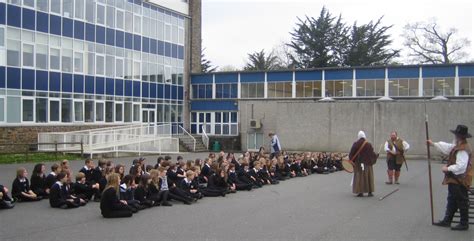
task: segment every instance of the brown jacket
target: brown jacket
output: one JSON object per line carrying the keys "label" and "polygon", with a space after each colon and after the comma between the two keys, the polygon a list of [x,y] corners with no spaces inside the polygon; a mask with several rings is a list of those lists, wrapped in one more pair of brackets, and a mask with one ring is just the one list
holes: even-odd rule
{"label": "brown jacket", "polygon": [[470,145],[468,143],[464,143],[453,148],[450,153],[447,166],[448,165],[449,166],[456,164],[456,156],[458,151],[462,151],[463,150],[467,152],[469,156],[469,162],[466,168],[466,172],[464,174],[460,175],[455,175],[452,173],[447,173],[444,178],[443,183],[444,185],[451,184],[465,185],[468,189],[471,186],[472,182],[473,175],[474,170],[472,168],[472,163],[473,157]]}

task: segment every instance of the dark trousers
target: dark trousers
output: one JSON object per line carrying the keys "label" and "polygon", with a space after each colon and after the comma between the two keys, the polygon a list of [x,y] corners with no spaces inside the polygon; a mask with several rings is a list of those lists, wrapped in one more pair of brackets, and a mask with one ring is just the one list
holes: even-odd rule
{"label": "dark trousers", "polygon": [[103,217],[106,218],[119,218],[130,217],[134,214],[128,206],[125,206],[121,209],[117,210],[113,210],[111,211],[106,213],[102,213]]}
{"label": "dark trousers", "polygon": [[400,172],[402,164],[400,164],[400,165],[396,163],[396,158],[394,157],[389,157],[387,160],[388,170],[394,171],[392,170],[394,170],[398,172]]}
{"label": "dark trousers", "polygon": [[455,213],[459,208],[460,212],[460,223],[463,225],[468,225],[469,221],[468,220],[469,218],[468,213],[469,205],[468,190],[465,186],[456,184],[448,184],[448,193],[446,211],[444,221],[451,222]]}

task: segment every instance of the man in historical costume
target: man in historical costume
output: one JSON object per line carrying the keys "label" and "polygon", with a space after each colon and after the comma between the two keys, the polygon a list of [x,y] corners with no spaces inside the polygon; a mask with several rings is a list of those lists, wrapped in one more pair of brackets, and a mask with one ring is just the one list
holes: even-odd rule
{"label": "man in historical costume", "polygon": [[281,145],[278,137],[275,133],[271,132],[270,131],[269,136],[271,139],[271,152],[270,159],[273,159],[273,157],[278,156],[280,153],[281,149]]}
{"label": "man in historical costume", "polygon": [[373,196],[374,188],[374,174],[372,165],[375,163],[378,156],[374,151],[372,145],[366,140],[366,136],[363,131],[359,131],[358,136],[358,140],[353,144],[350,152],[349,157],[354,163],[354,173],[352,187],[353,194],[357,194],[357,197],[362,197],[364,193],[368,193],[369,197]]}
{"label": "man in historical costume", "polygon": [[[399,135],[394,131],[390,133],[390,139],[385,142],[384,149],[387,154],[387,164],[388,168],[387,172],[388,176],[388,180],[386,184],[390,185],[394,183],[399,185],[399,179],[400,175],[401,167],[406,161],[405,156],[406,151],[411,147],[407,142],[397,136]],[[395,178],[395,183],[394,181]]]}
{"label": "man in historical costume", "polygon": [[468,230],[469,226],[469,203],[468,190],[472,183],[473,170],[472,165],[473,156],[471,147],[467,140],[467,138],[473,137],[468,132],[468,128],[463,125],[458,125],[456,129],[450,131],[456,136],[453,144],[442,142],[433,142],[428,139],[428,144],[435,146],[439,151],[447,155],[449,155],[448,164],[443,166],[442,171],[446,174],[442,184],[448,185],[448,190],[447,205],[444,219],[438,222],[434,223],[434,225],[444,227],[451,227],[451,223],[455,213],[459,208],[460,212],[460,223],[450,229],[455,230]]}

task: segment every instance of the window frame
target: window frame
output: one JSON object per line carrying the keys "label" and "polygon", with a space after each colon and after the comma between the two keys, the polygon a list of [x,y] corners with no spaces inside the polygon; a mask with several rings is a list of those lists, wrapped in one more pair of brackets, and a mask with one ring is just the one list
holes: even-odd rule
{"label": "window frame", "polygon": [[[49,97],[48,100],[48,108],[47,123],[61,123],[62,115],[62,102],[60,98],[55,98]],[[52,109],[51,108],[51,102],[59,102],[58,115],[58,121],[52,121],[51,118],[51,113],[53,113]]]}
{"label": "window frame", "polygon": [[[36,104],[35,97],[25,96],[21,96],[21,102],[20,123],[28,123],[26,124],[36,123]],[[25,100],[32,101],[32,120],[30,121],[25,121],[24,118],[24,102]],[[49,108],[49,103],[48,106]]]}

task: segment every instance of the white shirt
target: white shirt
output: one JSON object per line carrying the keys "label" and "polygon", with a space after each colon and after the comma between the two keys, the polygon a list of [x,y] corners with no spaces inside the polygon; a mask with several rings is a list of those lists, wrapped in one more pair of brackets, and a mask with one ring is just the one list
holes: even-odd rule
{"label": "white shirt", "polygon": [[281,147],[279,139],[277,135],[273,135],[271,142],[271,153],[275,153],[276,151],[274,147],[275,143],[276,144],[279,150],[280,151],[281,151]]}
{"label": "white shirt", "polygon": [[[463,150],[461,150],[457,152],[456,157],[456,162],[455,164],[448,167],[449,171],[456,175],[460,175],[465,173],[469,160],[469,156],[467,152]],[[434,145],[440,152],[446,155],[449,155],[451,151],[455,146],[454,144],[443,142],[438,142],[434,143]]]}
{"label": "white shirt", "polygon": [[[390,150],[388,141],[386,141],[384,147],[385,152],[391,152],[395,153],[396,151],[395,145],[392,145],[392,149]],[[405,152],[409,150],[410,146],[406,141],[403,141],[403,145],[404,151]],[[397,140],[399,139],[398,137]]]}

